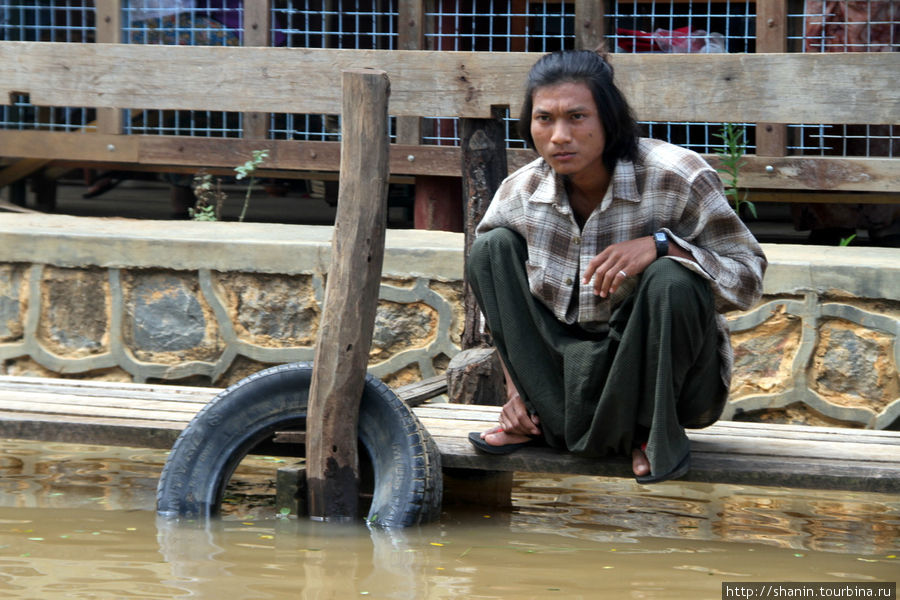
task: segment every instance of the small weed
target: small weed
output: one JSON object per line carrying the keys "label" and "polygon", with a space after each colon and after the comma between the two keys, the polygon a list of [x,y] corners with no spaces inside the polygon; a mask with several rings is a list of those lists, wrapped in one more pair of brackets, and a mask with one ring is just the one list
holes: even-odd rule
{"label": "small weed", "polygon": [[192,220],[199,221],[218,221],[221,216],[221,207],[227,195],[221,189],[221,180],[213,177],[205,171],[201,171],[193,178],[193,190],[197,199],[195,207],[187,209]]}
{"label": "small weed", "polygon": [[839,242],[839,246],[843,247],[848,246],[851,244],[856,237],[855,233],[845,238],[841,238]]}
{"label": "small weed", "polygon": [[[204,171],[200,171],[194,178],[192,187],[197,200],[194,208],[188,208],[190,218],[196,221],[217,221],[221,219],[221,209],[227,195],[221,188],[221,179],[213,177]],[[252,158],[234,169],[237,174],[235,179],[240,180],[249,177],[242,209],[238,219],[241,223],[245,217],[253,187],[257,181],[254,174],[257,169],[269,155],[268,149],[253,151]]]}
{"label": "small weed", "polygon": [[746,190],[739,190],[739,181],[740,169],[745,163],[743,159],[746,152],[746,128],[732,123],[724,123],[720,133],[712,134],[723,141],[724,148],[716,152],[719,157],[722,166],[718,170],[722,177],[725,188],[724,193],[739,216],[742,206],[746,206],[752,216],[757,217],[755,205],[746,199],[748,194]]}
{"label": "small weed", "polygon": [[234,169],[237,173],[236,179],[239,180],[249,176],[249,180],[242,209],[239,218],[239,222],[243,221],[248,207],[251,193],[256,180],[254,174],[257,169],[269,155],[269,150],[266,149],[262,150],[254,150],[252,158]]}

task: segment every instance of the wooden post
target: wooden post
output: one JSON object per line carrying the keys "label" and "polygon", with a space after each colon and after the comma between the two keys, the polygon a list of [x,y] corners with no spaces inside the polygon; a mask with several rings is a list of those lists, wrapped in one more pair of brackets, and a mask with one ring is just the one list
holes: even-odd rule
{"label": "wooden post", "polygon": [[604,22],[605,16],[604,2],[600,0],[575,0],[575,45],[576,49],[594,50],[605,40],[605,26]]}
{"label": "wooden post", "polygon": [[[243,27],[243,46],[257,46],[268,47],[271,42],[271,21],[269,9],[270,1],[244,2]],[[268,113],[249,112],[242,115],[243,120],[242,137],[246,139],[266,139],[268,135]]]}
{"label": "wooden post", "polygon": [[[95,0],[96,22],[96,41],[102,43],[120,43],[122,36],[121,0]],[[97,129],[99,133],[120,134],[124,133],[123,118],[123,111],[119,109],[101,108],[97,110]]]}
{"label": "wooden post", "polygon": [[[787,52],[787,0],[760,0],[757,4],[756,33],[756,52],[765,53],[782,53]],[[757,123],[756,132],[756,152],[758,156],[780,157],[786,155],[787,139],[787,126],[783,124],[767,123]]]}
{"label": "wooden post", "polygon": [[[420,50],[424,48],[424,0],[400,0],[398,4],[398,50]],[[396,135],[398,144],[407,145],[419,145],[421,141],[421,119],[417,117],[396,117]]]}
{"label": "wooden post", "polygon": [[[462,166],[463,198],[465,209],[465,221],[464,256],[468,257],[477,225],[481,221],[494,194],[502,181],[508,175],[507,155],[503,122],[505,110],[494,108],[491,119],[460,119],[460,129]],[[464,349],[487,345],[488,337],[483,331],[480,312],[469,285],[465,281],[465,319],[462,343]]]}
{"label": "wooden post", "polygon": [[328,273],[324,304],[310,388],[307,425],[307,471],[310,517],[317,520],[346,521],[357,518],[359,474],[357,450],[357,433],[359,405],[364,389],[367,363],[374,328],[384,251],[389,168],[388,114],[389,79],[382,70],[345,70],[342,75],[342,137],[339,199],[333,238],[331,266]]}

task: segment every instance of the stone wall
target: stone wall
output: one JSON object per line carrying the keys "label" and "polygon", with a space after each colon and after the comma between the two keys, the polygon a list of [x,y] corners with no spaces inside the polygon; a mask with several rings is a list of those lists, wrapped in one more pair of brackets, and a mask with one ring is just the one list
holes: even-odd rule
{"label": "stone wall", "polygon": [[[0,223],[0,374],[226,385],[270,364],[312,360],[329,262],[331,227],[256,224],[169,222],[4,214]],[[900,250],[767,245],[770,262],[763,301],[751,311],[729,315],[737,369],[725,418],[882,428],[897,425],[900,415],[900,343]],[[459,348],[462,326],[462,235],[453,233],[389,230],[383,278],[369,366],[371,372],[393,386],[441,373]]]}

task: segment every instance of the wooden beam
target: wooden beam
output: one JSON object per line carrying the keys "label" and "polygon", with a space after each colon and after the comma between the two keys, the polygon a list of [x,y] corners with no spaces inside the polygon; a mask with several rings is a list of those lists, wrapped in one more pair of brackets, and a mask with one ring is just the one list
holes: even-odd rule
{"label": "wooden beam", "polygon": [[[510,53],[349,50],[286,48],[249,48],[52,43],[0,42],[0,94],[27,93],[34,104],[50,106],[285,112],[335,114],[340,105],[338,72],[350,68],[372,68],[387,71],[392,81],[391,113],[396,116],[459,117],[490,118],[492,107],[509,105],[513,115],[519,111],[521,85],[539,53]],[[900,72],[900,53],[826,53],[814,54],[622,54],[614,57],[618,81],[641,120],[799,123],[900,124],[900,88],[889,77],[872,77],[872,73]]]}
{"label": "wooden beam", "polygon": [[[787,0],[757,0],[756,35],[756,52],[775,53],[782,53],[787,51]],[[787,126],[783,124],[771,123],[757,123],[755,144],[757,154],[761,156],[785,156],[787,148]]]}
{"label": "wooden beam", "polygon": [[[267,47],[271,42],[271,20],[268,1],[244,2],[243,25],[243,42],[244,46]],[[268,119],[269,113],[263,112],[247,112],[242,115],[242,137],[246,139],[266,139],[268,135]]]}
{"label": "wooden beam", "polygon": [[[122,33],[121,0],[95,0],[96,41],[100,43],[120,43],[122,39]],[[115,108],[99,108],[97,112],[97,128],[101,133],[114,134],[124,133],[123,110]]]}
{"label": "wooden beam", "polygon": [[594,50],[605,41],[605,9],[603,0],[575,0],[575,48]]}
{"label": "wooden beam", "polygon": [[[398,48],[402,50],[424,50],[425,19],[424,0],[398,0]],[[422,138],[421,125],[421,119],[417,117],[398,117],[396,123],[396,136],[398,143],[416,145],[420,143]]]}
{"label": "wooden beam", "polygon": [[343,72],[342,144],[340,189],[333,241],[333,248],[309,394],[307,426],[307,474],[310,516],[317,520],[343,521],[357,519],[359,472],[357,451],[359,406],[363,393],[380,287],[386,225],[388,185],[388,107],[389,79],[383,71],[358,69]]}
{"label": "wooden beam", "polygon": [[[305,175],[289,171],[338,172],[340,164],[340,145],[335,142],[304,142],[285,140],[253,140],[167,136],[112,136],[90,133],[0,130],[0,148],[18,157],[38,159],[41,163],[15,163],[0,172],[0,181],[4,185],[53,161],[62,161],[82,166],[87,165],[157,170],[189,173],[203,167],[228,171],[247,160],[253,150],[270,149],[270,155],[265,164],[265,176],[301,177]],[[741,175],[742,187],[750,189],[770,189],[889,193],[900,191],[900,160],[888,158],[838,157],[762,157],[747,155]],[[430,175],[461,177],[461,156],[459,147],[402,145],[392,144],[390,148],[390,173],[396,176]],[[534,159],[536,155],[531,150],[507,149],[508,170],[512,172]],[[714,166],[718,165],[718,157],[707,154],[706,159]]]}

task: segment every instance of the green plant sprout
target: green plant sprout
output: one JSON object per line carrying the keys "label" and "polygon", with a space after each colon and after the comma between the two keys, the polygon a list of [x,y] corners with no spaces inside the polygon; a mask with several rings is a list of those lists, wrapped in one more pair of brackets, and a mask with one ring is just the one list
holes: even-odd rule
{"label": "green plant sprout", "polygon": [[853,241],[856,237],[855,233],[845,238],[841,238],[839,242],[839,246],[844,247],[849,246]]}
{"label": "green plant sprout", "polygon": [[234,169],[237,173],[236,179],[239,180],[249,176],[249,179],[243,205],[239,218],[239,222],[243,221],[248,207],[252,189],[255,183],[256,179],[254,174],[259,166],[269,157],[269,149],[267,149],[253,151],[252,158]]}
{"label": "green plant sprout", "polygon": [[739,190],[739,183],[740,168],[745,164],[743,158],[746,152],[746,130],[744,126],[739,126],[732,123],[724,123],[720,133],[712,134],[723,141],[724,148],[716,152],[721,162],[721,167],[716,170],[723,175],[722,179],[725,187],[724,192],[736,212],[740,215],[741,207],[746,206],[753,218],[757,217],[755,206],[751,201],[746,200],[748,194],[747,190]]}

